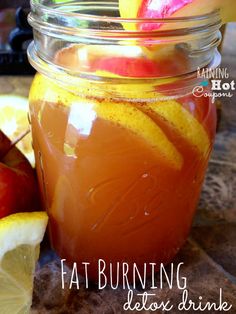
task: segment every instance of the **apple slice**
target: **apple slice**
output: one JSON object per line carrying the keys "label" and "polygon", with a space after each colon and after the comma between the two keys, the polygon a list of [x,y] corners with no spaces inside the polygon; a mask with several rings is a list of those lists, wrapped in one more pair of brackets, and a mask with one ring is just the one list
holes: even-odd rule
{"label": "apple slice", "polygon": [[86,72],[90,72],[93,65],[96,60],[102,59],[108,57],[116,58],[119,57],[124,56],[132,58],[140,58],[143,54],[142,48],[135,45],[128,46],[114,45],[90,45],[74,44],[62,49],[57,52],[55,56],[54,61],[56,63],[60,66],[68,68],[74,71]]}
{"label": "apple slice", "polygon": [[[221,11],[221,15],[222,21],[224,24],[230,22],[236,21],[236,1],[234,0],[223,0],[225,1],[219,0],[192,0],[190,4],[186,5],[183,5],[181,9],[175,11],[171,16],[175,17],[192,16],[207,14],[219,9]],[[169,0],[164,0],[167,1]]]}
{"label": "apple slice", "polygon": [[[226,1],[218,0],[151,0],[129,0],[128,6],[126,0],[119,0],[119,6],[120,14],[122,18],[158,18],[183,17],[201,15],[209,13],[220,8],[221,12],[222,22],[224,23],[231,22],[236,20],[236,0],[224,0]],[[143,23],[137,27],[146,30],[151,30],[160,28],[162,24],[148,23]],[[124,27],[130,30],[137,29],[132,23],[125,23]]]}
{"label": "apple slice", "polygon": [[138,78],[169,77],[173,76],[177,73],[184,73],[188,65],[188,61],[183,52],[177,50],[160,49],[152,51],[146,48],[143,48],[143,53],[147,56],[137,57],[129,57],[125,56],[113,57],[109,56],[98,59],[94,61],[92,66],[91,71],[96,73],[98,71],[106,71],[108,78],[113,76],[108,74],[110,73],[121,77]]}
{"label": "apple slice", "polygon": [[149,49],[144,47],[134,46],[124,46],[110,45],[106,46],[96,45],[72,45],[59,51],[58,51],[55,57],[55,62],[59,65],[68,67],[74,71],[108,77],[122,77],[137,78],[170,77],[178,73],[180,74],[185,72],[185,68],[187,65],[187,60],[183,52],[179,49],[175,49],[168,47],[161,47],[158,51]]}
{"label": "apple slice", "polygon": [[97,60],[93,64],[94,72],[99,71],[106,71],[109,77],[109,72],[116,75],[123,77],[129,77],[131,78],[138,77],[142,78],[147,77],[156,77],[160,76],[163,71],[163,67],[155,61],[144,58],[120,57],[108,57]]}
{"label": "apple slice", "polygon": [[[138,18],[158,18],[156,19],[168,18],[172,16],[175,12],[179,12],[180,11],[186,6],[194,2],[196,0],[143,0],[140,5],[137,15]],[[156,24],[155,24],[143,23],[145,24],[141,24],[141,29],[146,30],[150,30],[159,28],[161,25],[160,23]]]}

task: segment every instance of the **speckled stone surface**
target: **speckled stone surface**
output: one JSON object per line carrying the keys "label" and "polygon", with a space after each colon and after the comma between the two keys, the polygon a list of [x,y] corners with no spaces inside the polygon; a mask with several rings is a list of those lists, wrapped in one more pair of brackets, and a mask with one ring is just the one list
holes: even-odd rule
{"label": "speckled stone surface", "polygon": [[[188,278],[188,289],[192,300],[198,300],[198,296],[202,296],[204,301],[218,302],[219,298],[219,289],[223,287],[223,298],[233,306],[228,313],[236,314],[236,107],[235,98],[223,100],[223,114],[221,128],[217,136],[215,147],[209,167],[191,234],[186,244],[179,253],[174,263],[184,262],[182,273]],[[96,286],[91,286],[89,290],[85,289],[81,286],[80,290],[69,290],[66,284],[67,289],[61,290],[61,273],[60,262],[51,252],[44,248],[44,265],[38,266],[36,274],[33,305],[31,314],[91,314],[111,314],[126,313],[122,308],[127,298],[127,291],[106,289],[102,291],[98,291]],[[236,42],[232,43],[231,38],[235,37],[235,27],[229,25],[223,52],[223,66],[228,67],[232,79],[236,79]],[[0,93],[15,93],[26,96],[32,78],[20,78],[0,77]],[[181,291],[176,288],[170,290],[166,288],[153,291],[157,295],[152,297],[152,301],[169,300],[174,304],[180,303]],[[181,313],[175,307],[170,313]],[[213,314],[218,312],[211,310],[206,312]],[[152,313],[149,311],[141,311],[138,313]],[[200,313],[190,310],[186,313]],[[154,313],[166,313],[158,310]],[[45,255],[47,259],[45,264]]]}

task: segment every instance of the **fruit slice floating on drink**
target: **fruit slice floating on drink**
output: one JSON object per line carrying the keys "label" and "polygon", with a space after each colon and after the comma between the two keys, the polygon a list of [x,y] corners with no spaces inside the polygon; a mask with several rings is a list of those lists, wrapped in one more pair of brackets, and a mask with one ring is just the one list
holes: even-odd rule
{"label": "fruit slice floating on drink", "polygon": [[[148,49],[134,45],[120,46],[112,45],[108,46],[96,45],[73,45],[61,50],[56,54],[55,61],[58,65],[72,69],[75,72],[90,73],[98,76],[113,77],[145,78],[148,77],[169,77],[177,73],[183,73],[187,63],[186,57],[184,53],[181,49],[166,48],[158,49],[155,54]],[[180,62],[175,62],[177,58]]]}
{"label": "fruit slice floating on drink", "polygon": [[22,213],[16,214],[0,219],[0,313],[12,314],[17,313],[28,314],[32,303],[33,283],[35,268],[39,255],[39,245],[43,238],[48,220],[46,212],[36,212],[34,213]]}
{"label": "fruit slice floating on drink", "polygon": [[180,169],[182,166],[182,157],[175,148],[172,143],[170,143],[164,132],[146,115],[142,111],[138,110],[135,106],[131,106],[121,102],[117,104],[115,103],[105,101],[105,102],[95,104],[94,109],[97,115],[101,118],[112,122],[131,131],[141,137],[159,153],[166,161],[176,169]]}
{"label": "fruit slice floating on drink", "polygon": [[204,156],[208,153],[210,145],[208,135],[202,124],[198,122],[196,118],[178,102],[173,100],[169,100],[158,103],[147,104],[146,110],[156,114],[160,116],[184,138]]}
{"label": "fruit slice floating on drink", "polygon": [[[91,47],[75,45],[60,51],[56,56],[57,62],[61,65],[69,65],[75,69],[80,68],[78,56],[81,48],[86,56],[90,70],[95,69],[110,77],[133,77],[146,74],[147,76],[154,72],[161,72],[162,64],[161,59],[157,62],[143,58],[139,60],[138,55],[143,52],[137,46],[132,54],[136,53],[136,58],[129,57],[117,58],[118,52],[111,46],[108,51],[114,55],[113,62],[110,63],[105,51],[100,46],[91,46]],[[134,107],[131,107],[121,103],[117,104],[111,102],[105,103],[97,103],[95,100],[93,110],[95,110],[97,115],[104,119],[117,123],[139,134],[151,144],[155,146],[159,145],[159,152],[160,148],[170,161],[175,159],[177,168],[181,165],[181,157],[175,149],[170,147],[168,140],[160,130],[156,124],[153,128],[151,118],[148,122],[149,117],[138,110]],[[150,103],[143,107],[150,111],[150,110],[162,117],[196,148],[201,153],[205,154],[209,146],[209,140],[208,135],[204,128],[190,112],[184,109],[182,105],[176,101],[161,101],[160,104],[157,102]],[[87,101],[80,98],[57,85],[51,80],[37,74],[31,89],[30,101],[36,101],[38,95],[43,95],[47,90],[47,98],[48,102],[56,103],[60,102],[67,106],[76,103],[81,106],[86,106]],[[135,90],[135,98],[140,99],[145,99],[145,90],[146,86],[139,85],[138,90]],[[86,93],[90,95],[90,88],[92,97],[96,93],[92,85],[86,82],[87,86]],[[110,84],[109,88],[114,91],[125,92],[125,86],[115,87]],[[104,58],[96,60],[96,55],[104,55]],[[153,98],[162,96],[153,91]],[[134,59],[136,67],[132,65],[132,59]],[[152,62],[150,66],[146,67],[148,61]],[[121,47],[122,51],[127,47]],[[104,86],[101,86],[101,90],[104,90]],[[166,152],[164,152],[164,147],[166,147]],[[164,52],[161,56],[163,59]],[[167,61],[164,65],[166,68]]]}
{"label": "fruit slice floating on drink", "polygon": [[[126,0],[119,0],[119,4],[120,14],[122,18],[149,18],[158,19],[176,17],[187,17],[207,14],[219,9],[221,13],[222,22],[224,23],[231,22],[236,20],[236,4],[235,0],[224,0],[226,1],[218,0],[151,0],[129,0],[128,5]],[[137,26],[133,25],[133,23],[125,23],[124,25],[126,29],[135,30],[136,28],[140,28],[144,30],[151,30],[160,28],[164,24],[158,23],[144,23]]]}
{"label": "fruit slice floating on drink", "polygon": [[[135,107],[122,102],[117,103],[109,101],[102,101],[91,100],[89,104],[87,100],[66,91],[54,84],[49,79],[47,85],[47,79],[41,75],[37,75],[31,88],[30,97],[31,101],[39,100],[36,95],[43,95],[50,85],[50,98],[48,94],[47,100],[54,103],[59,101],[57,99],[65,100],[68,105],[74,106],[78,114],[81,113],[87,109],[87,116],[91,116],[92,119],[94,115],[102,119],[113,123],[128,130],[144,139],[153,149],[155,151],[174,168],[179,169],[182,167],[182,157],[158,126],[144,113]],[[37,99],[34,99],[35,95]]]}

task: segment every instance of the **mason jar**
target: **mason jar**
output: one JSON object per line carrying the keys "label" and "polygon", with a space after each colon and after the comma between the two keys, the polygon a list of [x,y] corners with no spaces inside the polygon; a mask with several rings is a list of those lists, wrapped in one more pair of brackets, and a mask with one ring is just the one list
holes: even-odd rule
{"label": "mason jar", "polygon": [[202,16],[162,19],[123,19],[119,17],[118,2],[31,0],[32,10],[28,19],[34,30],[34,40],[28,50],[29,60],[37,71],[29,95],[31,123],[36,164],[43,202],[50,219],[49,229],[52,246],[60,257],[70,263],[90,262],[89,278],[96,280],[97,260],[102,259],[108,263],[125,263],[141,266],[145,263],[169,263],[187,239],[196,209],[214,140],[216,125],[216,111],[208,80],[199,76],[199,69],[213,69],[219,65],[220,59],[217,47],[221,39],[219,29],[221,23],[219,13],[215,12]]}

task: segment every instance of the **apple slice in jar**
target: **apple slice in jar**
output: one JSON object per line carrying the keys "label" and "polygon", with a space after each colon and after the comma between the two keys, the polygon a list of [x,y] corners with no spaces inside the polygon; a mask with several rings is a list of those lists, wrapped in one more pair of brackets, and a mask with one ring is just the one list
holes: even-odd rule
{"label": "apple slice in jar", "polygon": [[[161,19],[173,17],[187,17],[207,14],[219,9],[221,13],[222,22],[224,23],[231,22],[236,20],[236,0],[224,0],[226,1],[218,0],[151,0],[129,0],[128,6],[126,0],[119,0],[119,6],[120,14],[122,18],[146,18]],[[152,30],[160,28],[163,25],[160,23],[143,23],[138,26],[133,23],[125,23],[124,27],[129,30],[143,29],[144,30]]]}
{"label": "apple slice in jar", "polygon": [[[177,73],[184,73],[186,68],[188,68],[188,60],[183,50],[179,49],[166,49],[163,47],[157,51],[151,52],[143,47],[137,46],[129,46],[109,45],[105,46],[99,45],[72,45],[58,51],[55,57],[55,61],[58,65],[68,67],[75,72],[80,72],[86,75],[103,78],[99,83],[95,84],[91,81],[87,80],[81,80],[74,86],[68,89],[75,93],[80,94],[85,87],[87,94],[107,97],[116,95],[122,98],[133,98],[138,99],[157,98],[157,92],[154,83],[143,82],[143,84],[138,83],[134,80],[128,84],[122,84],[118,81],[109,82],[109,87],[106,79],[117,78],[139,78],[143,79],[147,78],[168,77],[166,83],[176,82],[176,78],[171,78]],[[59,88],[54,87],[47,92],[54,98],[58,95],[63,93],[55,93],[52,91]],[[59,100],[65,103],[72,95],[65,95],[65,97],[60,96]],[[41,94],[36,91],[33,95],[36,96]],[[49,81],[50,85],[56,85],[51,81]],[[35,89],[40,89],[40,86]]]}
{"label": "apple slice in jar", "polygon": [[128,58],[138,58],[142,57],[143,53],[142,48],[136,45],[108,45],[89,45],[77,44],[73,44],[69,46],[59,50],[55,55],[54,62],[60,66],[68,68],[74,71],[85,72],[89,72],[93,71],[97,61],[108,57],[113,58],[118,58],[124,56]]}
{"label": "apple slice in jar", "polygon": [[140,46],[130,46],[108,45],[104,46],[100,45],[72,45],[59,51],[55,57],[55,62],[61,66],[69,68],[75,71],[97,75],[105,76],[109,77],[109,73],[119,77],[155,77],[160,75],[160,66],[153,60],[146,59]]}
{"label": "apple slice in jar", "polygon": [[181,49],[177,49],[173,48],[170,50],[164,48],[156,49],[154,52],[142,46],[142,54],[139,56],[131,56],[129,57],[124,54],[119,56],[113,57],[109,55],[101,57],[94,61],[91,69],[93,72],[100,71],[106,71],[109,78],[109,73],[122,77],[135,78],[150,78],[167,77],[171,77],[178,73],[180,74],[185,72],[185,70],[188,66],[188,61],[185,54]]}

